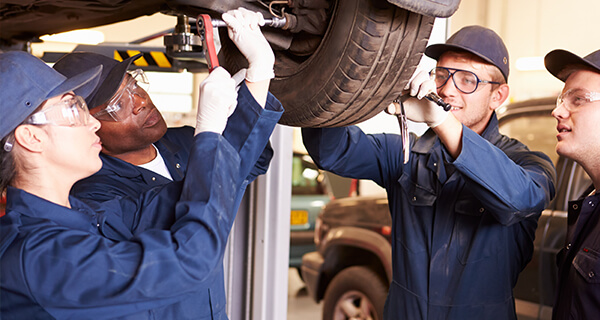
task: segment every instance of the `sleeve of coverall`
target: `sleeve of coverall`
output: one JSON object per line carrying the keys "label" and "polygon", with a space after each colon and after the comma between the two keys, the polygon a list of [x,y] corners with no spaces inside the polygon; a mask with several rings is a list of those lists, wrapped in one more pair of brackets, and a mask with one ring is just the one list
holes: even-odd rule
{"label": "sleeve of coverall", "polygon": [[390,134],[366,134],[356,126],[328,128],[302,128],[302,134],[303,142],[308,152],[319,168],[332,172],[341,176],[358,179],[371,179],[381,186],[385,186],[389,180],[399,176],[402,169],[402,144],[400,135]]}
{"label": "sleeve of coverall", "polygon": [[549,203],[554,196],[556,176],[555,169],[550,159],[543,153],[530,151],[524,146],[515,144],[504,151],[489,142],[473,131],[463,126],[462,150],[460,155],[453,163],[456,167],[467,179],[467,185],[470,191],[479,199],[483,199],[486,206],[499,222],[506,225],[514,223],[541,212]]}
{"label": "sleeve of coverall", "polygon": [[[97,310],[115,317],[125,316],[133,310],[145,310],[172,303],[187,293],[198,289],[222,259],[235,212],[232,208],[239,185],[239,155],[221,135],[205,132],[196,136],[181,196],[176,206],[176,220],[170,230],[149,229],[136,235],[127,241],[112,241],[107,238],[84,230],[57,228],[48,230],[28,240],[30,249],[24,257],[25,272],[40,272],[40,265],[47,277],[32,274],[26,279],[43,279],[43,281],[28,282],[28,288],[38,303],[55,317],[79,319],[88,317]],[[152,206],[140,206],[144,210],[154,210]]]}
{"label": "sleeve of coverall", "polygon": [[[239,152],[241,159],[240,173],[246,179],[248,183],[255,179],[259,169],[268,165],[272,155],[272,150],[267,145],[270,136],[275,126],[279,120],[283,112],[283,108],[281,104],[272,94],[268,94],[266,105],[264,109],[257,102],[249,91],[243,80],[238,93],[237,106],[235,111],[229,119],[223,135],[231,144],[235,150]],[[261,159],[261,163],[257,164],[258,159]],[[258,164],[260,168],[253,168]]]}

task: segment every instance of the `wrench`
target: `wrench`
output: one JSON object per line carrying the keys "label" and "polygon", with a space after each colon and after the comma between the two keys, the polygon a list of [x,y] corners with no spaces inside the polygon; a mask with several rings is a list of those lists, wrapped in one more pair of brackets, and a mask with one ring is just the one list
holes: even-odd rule
{"label": "wrench", "polygon": [[385,110],[385,112],[391,115],[395,115],[399,123],[400,129],[400,133],[402,140],[403,164],[405,164],[408,162],[410,155],[409,143],[410,143],[406,116],[402,102],[400,99],[395,99]]}
{"label": "wrench", "polygon": [[[202,41],[203,48],[207,62],[208,68],[210,73],[215,68],[219,66],[219,63],[214,40],[213,28],[220,27],[226,27],[227,25],[223,20],[217,19],[212,19],[208,14],[200,14],[196,20],[197,28]],[[265,26],[280,28],[284,27],[287,19],[274,17],[270,19],[265,19]]]}

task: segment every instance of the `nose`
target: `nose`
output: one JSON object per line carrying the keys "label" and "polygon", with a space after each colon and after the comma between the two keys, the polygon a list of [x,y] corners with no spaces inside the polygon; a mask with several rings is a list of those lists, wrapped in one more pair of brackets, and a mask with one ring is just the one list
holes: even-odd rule
{"label": "nose", "polygon": [[458,90],[455,85],[453,76],[449,76],[449,77],[446,81],[441,87],[437,88],[437,91],[441,98],[446,97],[452,96],[457,94]]}
{"label": "nose", "polygon": [[560,100],[562,99],[557,99],[556,107],[554,108],[552,112],[552,116],[558,119],[559,118],[564,118],[570,115],[570,111],[566,108],[564,101]]}
{"label": "nose", "polygon": [[93,132],[97,132],[100,129],[101,125],[100,121],[95,118],[96,117],[90,116],[89,115],[88,125],[91,129]]}
{"label": "nose", "polygon": [[133,113],[135,115],[139,114],[142,110],[146,108],[148,101],[148,94],[144,92],[137,92],[133,94],[132,93]]}
{"label": "nose", "polygon": [[564,103],[560,103],[553,109],[552,113],[551,113],[554,118],[558,119],[562,119],[567,118],[570,114],[570,113],[564,105]]}

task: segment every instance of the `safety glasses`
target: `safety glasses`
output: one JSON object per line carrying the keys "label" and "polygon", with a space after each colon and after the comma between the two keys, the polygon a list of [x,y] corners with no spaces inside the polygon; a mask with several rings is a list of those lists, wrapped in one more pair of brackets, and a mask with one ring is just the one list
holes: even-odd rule
{"label": "safety glasses", "polygon": [[447,82],[451,78],[456,88],[463,93],[470,94],[476,91],[480,83],[487,84],[500,84],[500,82],[489,81],[485,80],[480,80],[476,74],[470,71],[466,70],[457,69],[441,67],[437,67],[432,69],[430,73],[436,84],[437,89],[442,88]]}
{"label": "safety glasses", "polygon": [[600,100],[600,92],[592,92],[585,89],[574,88],[568,90],[560,95],[559,96],[556,103],[557,107],[564,106],[569,112],[573,112],[577,110],[581,107],[587,104]]}
{"label": "safety glasses", "polygon": [[147,92],[149,88],[149,82],[144,72],[140,69],[136,69],[136,70],[129,72],[125,79],[125,84],[120,87],[119,91],[110,99],[105,108],[91,115],[97,119],[103,121],[122,121],[130,115],[135,105],[136,100],[142,99],[144,101],[149,98]]}
{"label": "safety glasses", "polygon": [[59,102],[47,107],[42,110],[31,115],[25,121],[26,124],[41,125],[72,126],[84,126],[88,124],[89,116],[89,111],[84,99],[79,96],[71,96],[69,98],[64,99]]}
{"label": "safety glasses", "polygon": [[[42,110],[31,115],[25,119],[24,124],[39,125],[72,126],[70,127],[81,126],[86,126],[89,121],[89,111],[84,99],[82,97],[72,95],[56,103],[46,107]],[[7,152],[11,152],[14,142],[14,137],[10,137],[4,144],[3,149]]]}

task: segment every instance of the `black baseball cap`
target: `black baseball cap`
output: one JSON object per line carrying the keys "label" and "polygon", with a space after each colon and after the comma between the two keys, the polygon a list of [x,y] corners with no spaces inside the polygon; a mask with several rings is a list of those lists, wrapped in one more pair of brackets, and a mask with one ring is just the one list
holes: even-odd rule
{"label": "black baseball cap", "polygon": [[506,82],[508,80],[509,70],[509,56],[508,51],[502,39],[493,30],[480,26],[465,26],[454,34],[443,44],[434,44],[427,47],[424,53],[429,57],[438,60],[442,54],[448,51],[465,51],[477,56],[487,62],[495,66],[500,70]]}
{"label": "black baseball cap", "polygon": [[[546,69],[557,78],[564,82],[572,72],[582,68],[588,68],[600,73],[600,50],[595,51],[582,58],[568,51],[559,49],[550,52],[546,55],[544,60]],[[569,72],[562,72],[570,66]]]}
{"label": "black baseball cap", "polygon": [[86,98],[86,102],[90,110],[107,102],[117,91],[130,65],[143,55],[141,53],[120,61],[111,58],[104,55],[90,52],[73,52],[64,56],[55,63],[53,68],[62,74],[68,77],[81,72],[92,68],[99,65],[103,66],[99,84],[94,92]]}

